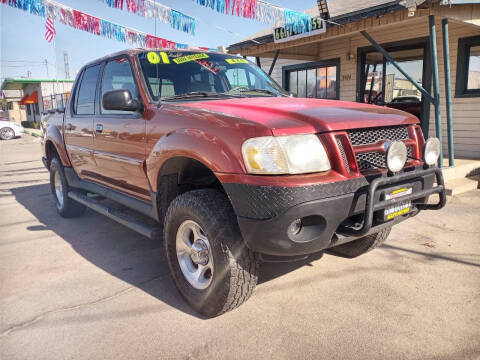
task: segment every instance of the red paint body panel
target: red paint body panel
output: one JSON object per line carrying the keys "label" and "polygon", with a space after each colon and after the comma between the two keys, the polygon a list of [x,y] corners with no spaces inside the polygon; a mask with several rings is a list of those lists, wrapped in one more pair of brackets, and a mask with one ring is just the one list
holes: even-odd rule
{"label": "red paint body panel", "polygon": [[237,99],[213,101],[194,102],[186,103],[185,106],[197,109],[202,109],[216,113],[227,114],[231,116],[249,120],[262,125],[271,129],[274,135],[283,135],[346,130],[349,129],[419,123],[418,119],[410,114],[400,111],[373,105],[342,101],[303,98],[267,97],[256,97],[258,98]]}

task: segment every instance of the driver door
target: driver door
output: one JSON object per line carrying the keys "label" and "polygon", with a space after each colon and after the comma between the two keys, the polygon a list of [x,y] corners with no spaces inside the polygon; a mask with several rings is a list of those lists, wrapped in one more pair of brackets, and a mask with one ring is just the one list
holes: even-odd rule
{"label": "driver door", "polygon": [[123,56],[109,60],[105,65],[100,88],[100,100],[99,113],[94,120],[94,157],[97,165],[96,180],[105,185],[146,200],[150,200],[150,189],[144,169],[144,165],[146,158],[146,122],[141,113],[128,111],[108,110],[103,108],[102,98],[106,92],[112,90],[125,89],[129,90],[133,98],[140,99],[138,88],[132,69],[131,63],[127,57]]}

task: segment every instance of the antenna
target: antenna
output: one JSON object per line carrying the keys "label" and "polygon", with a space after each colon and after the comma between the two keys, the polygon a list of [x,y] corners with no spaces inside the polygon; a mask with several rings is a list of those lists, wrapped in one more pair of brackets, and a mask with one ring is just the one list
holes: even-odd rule
{"label": "antenna", "polygon": [[69,67],[68,52],[66,51],[64,51],[64,62],[65,74],[65,78],[68,79],[70,78]]}

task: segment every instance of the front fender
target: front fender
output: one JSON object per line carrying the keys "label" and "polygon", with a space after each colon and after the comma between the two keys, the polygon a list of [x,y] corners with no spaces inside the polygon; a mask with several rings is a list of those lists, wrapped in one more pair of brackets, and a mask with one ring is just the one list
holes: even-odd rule
{"label": "front fender", "polygon": [[[43,145],[45,147],[48,141],[51,141],[55,148],[60,158],[61,162],[63,166],[70,167],[71,165],[70,161],[67,154],[64,141],[60,127],[62,125],[55,125],[51,124],[46,128],[44,136]],[[46,148],[44,148],[45,154],[46,152]]]}
{"label": "front fender", "polygon": [[181,129],[172,133],[165,135],[158,140],[154,146],[146,161],[147,175],[153,191],[157,192],[158,177],[163,166],[167,160],[177,157],[184,157],[193,159],[200,162],[214,172],[241,174],[245,173],[245,168],[241,160],[240,147],[238,153],[217,136],[209,134],[204,131],[195,129]]}

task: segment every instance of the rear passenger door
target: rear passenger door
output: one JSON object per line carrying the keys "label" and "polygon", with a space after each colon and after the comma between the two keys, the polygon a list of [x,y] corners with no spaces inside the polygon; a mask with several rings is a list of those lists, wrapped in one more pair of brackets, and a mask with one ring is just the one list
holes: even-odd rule
{"label": "rear passenger door", "polygon": [[99,113],[95,118],[94,126],[95,132],[95,147],[94,156],[97,166],[97,176],[96,181],[132,195],[145,199],[150,199],[150,189],[144,168],[146,145],[146,122],[140,112],[109,110],[104,109],[101,100],[106,92],[111,90],[128,89],[133,97],[141,101],[136,80],[133,73],[131,63],[127,57],[122,56],[108,61],[105,65],[99,91]]}
{"label": "rear passenger door", "polygon": [[64,133],[64,137],[67,151],[75,171],[80,178],[90,178],[96,166],[93,154],[94,150],[94,120],[96,112],[96,102],[99,83],[99,76],[101,72],[102,64],[97,64],[84,69],[80,75],[76,84],[70,106],[65,110]]}

